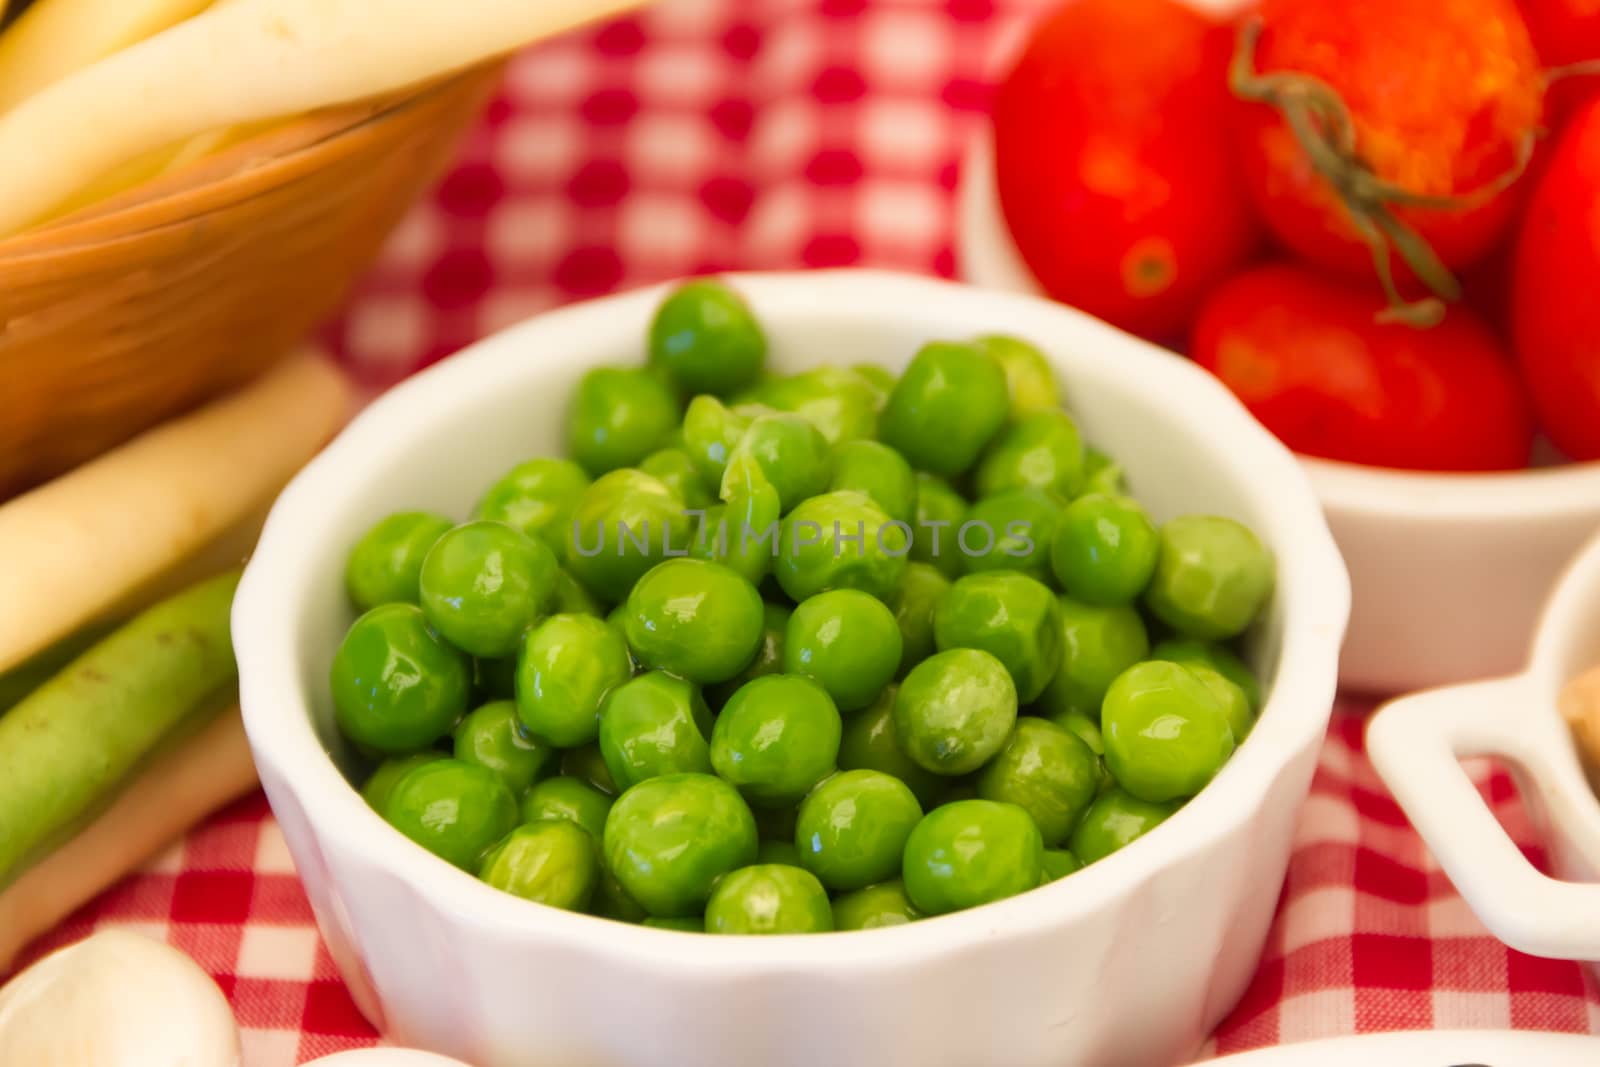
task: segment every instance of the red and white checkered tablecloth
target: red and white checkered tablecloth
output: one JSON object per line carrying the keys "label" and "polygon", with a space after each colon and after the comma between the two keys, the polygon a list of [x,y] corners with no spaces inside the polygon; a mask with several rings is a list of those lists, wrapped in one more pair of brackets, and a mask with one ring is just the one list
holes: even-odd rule
{"label": "red and white checkered tablecloth", "polygon": [[[379,388],[489,332],[554,304],[688,273],[727,269],[864,264],[951,275],[953,200],[962,141],[982,112],[994,58],[1033,3],[1016,0],[664,0],[647,13],[537,48],[514,61],[501,93],[437,193],[412,213],[329,336],[333,346],[365,384]],[[1600,1032],[1600,986],[1577,964],[1539,960],[1505,949],[1475,921],[1383,789],[1362,752],[1361,728],[1371,702],[1347,701],[1336,716],[1299,832],[1289,877],[1257,979],[1212,1044],[1223,1052],[1353,1032],[1434,1027],[1523,1028]],[[277,827],[259,795],[213,818],[143,872],[124,881],[36,946],[34,955],[110,924],[147,931],[186,950],[217,978],[244,1028],[245,1067],[289,1067],[331,1052],[378,1043],[347,995],[321,942]],[[1505,773],[1482,773],[1483,788],[1516,838],[1532,851],[1537,839]]]}

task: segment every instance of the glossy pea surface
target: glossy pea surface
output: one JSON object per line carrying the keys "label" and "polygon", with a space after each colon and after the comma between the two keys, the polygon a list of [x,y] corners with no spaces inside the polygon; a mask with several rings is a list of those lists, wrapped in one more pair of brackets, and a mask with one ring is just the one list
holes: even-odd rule
{"label": "glossy pea surface", "polygon": [[[814,425],[802,416],[790,413],[776,413],[755,417],[728,456],[730,468],[743,455],[755,461],[767,481],[779,493],[779,514],[785,514],[802,501],[826,491],[832,475],[832,457],[828,443]],[[724,497],[728,495],[728,481],[723,481]]]}
{"label": "glossy pea surface", "polygon": [[1012,415],[1018,417],[1041,411],[1059,411],[1063,403],[1061,390],[1049,361],[1037,347],[1021,339],[1004,335],[985,335],[974,343],[1002,368],[1006,378]]}
{"label": "glossy pea surface", "polygon": [[551,819],[562,819],[572,822],[590,834],[597,843],[603,834],[605,820],[613,803],[613,798],[582,779],[564,776],[557,776],[537,782],[523,796],[520,807],[521,820],[525,823]]}
{"label": "glossy pea surface", "polygon": [[1017,718],[1016,688],[1003,664],[990,653],[969,649],[954,649],[936,654],[912,670],[900,685],[893,709],[894,731],[899,747],[922,768],[948,777],[974,772],[1001,749]]}
{"label": "glossy pea surface", "polygon": [[381,762],[363,784],[361,792],[364,800],[377,812],[382,813],[395,784],[412,769],[423,764],[447,758],[447,754],[434,748],[407,756],[390,758]]}
{"label": "glossy pea surface", "polygon": [[1210,781],[1234,751],[1234,738],[1223,706],[1206,682],[1181,664],[1151,660],[1132,667],[1117,678],[1106,693],[1101,713],[1107,765],[1123,790],[1144,801],[1158,803],[1193,796]]}
{"label": "glossy pea surface", "polygon": [[517,826],[487,854],[479,872],[480,878],[490,885],[527,900],[566,910],[581,911],[588,908],[599,880],[599,859],[593,838],[575,823],[558,819],[544,819]]}
{"label": "glossy pea surface", "polygon": [[882,600],[892,595],[905,568],[910,542],[910,532],[894,524],[867,496],[852,492],[830,492],[805,500],[782,520],[777,556],[772,569],[785,594],[797,602],[834,589],[858,589]]}
{"label": "glossy pea surface", "polygon": [[729,935],[766,935],[828,932],[833,929],[832,912],[827,892],[814,876],[801,868],[777,864],[759,864],[734,871],[718,883],[706,907],[705,928],[707,933]]}
{"label": "glossy pea surface", "polygon": [[455,525],[451,520],[433,513],[412,511],[388,515],[368,530],[351,550],[345,572],[345,586],[351,602],[362,612],[386,603],[418,603],[419,581],[423,559],[436,541]]}
{"label": "glossy pea surface", "polygon": [[580,380],[568,411],[566,436],[568,452],[586,472],[595,477],[611,471],[634,466],[661,446],[679,423],[679,405],[669,386],[657,375],[638,368],[597,367],[587,372]]}
{"label": "glossy pea surface", "polygon": [[905,458],[893,449],[879,442],[862,439],[841,444],[834,452],[832,478],[829,488],[835,491],[854,491],[867,495],[890,519],[908,523],[915,521],[918,486],[915,473]]}
{"label": "glossy pea surface", "polygon": [[788,624],[793,612],[785,605],[768,601],[763,603],[761,639],[753,659],[740,673],[731,679],[706,688],[705,696],[712,709],[719,711],[739,688],[756,678],[784,672],[784,649]]}
{"label": "glossy pea surface", "polygon": [[997,755],[979,772],[976,784],[978,795],[984,799],[1013,804],[1027,812],[1038,828],[1045,845],[1055,847],[1064,842],[1097,794],[1099,783],[1099,760],[1081,739],[1056,724],[1038,718],[1026,717],[1019,719],[1010,737]]}
{"label": "glossy pea surface", "polygon": [[968,574],[999,570],[1017,571],[1041,581],[1050,580],[1050,550],[1059,524],[1063,500],[1047,490],[1026,489],[1010,491],[981,499],[973,505],[957,532],[956,545],[964,572]]}
{"label": "glossy pea surface", "polygon": [[1062,630],[1062,663],[1036,703],[1033,710],[1048,717],[1057,718],[1070,713],[1086,714],[1098,724],[1101,702],[1112,681],[1125,670],[1144,659],[1149,651],[1149,641],[1144,622],[1137,610],[1129,606],[1101,607],[1085,604],[1067,597],[1060,597],[1059,602]]}
{"label": "glossy pea surface", "polygon": [[390,755],[404,755],[427,747],[449,734],[469,703],[472,667],[468,657],[433,634],[419,608],[406,604],[387,604],[370,610],[352,623],[334,657],[330,673],[336,720],[344,735],[371,750]]}
{"label": "glossy pea surface", "polygon": [[613,806],[607,818],[603,837],[606,865],[626,893],[653,917],[683,917],[702,913],[719,878],[754,862],[758,845],[754,817],[734,786],[712,775],[690,773],[655,777],[628,790]]}
{"label": "glossy pea surface", "polygon": [[1046,884],[1075,873],[1082,868],[1083,864],[1070,850],[1058,849],[1046,849],[1043,854],[1042,869],[1042,883]]}
{"label": "glossy pea surface", "polygon": [[621,791],[609,772],[597,741],[574,748],[564,750],[561,756],[560,775],[574,778],[590,785],[606,795],[614,797]]}
{"label": "glossy pea surface", "polygon": [[1138,504],[1126,498],[1091,493],[1075,500],[1063,511],[1051,551],[1051,568],[1060,586],[1068,594],[1083,602],[1108,606],[1133,603],[1147,587],[1154,573],[1160,549],[1160,538],[1153,523]]}
{"label": "glossy pea surface", "polygon": [[589,475],[576,463],[567,459],[541,457],[528,460],[511,469],[485,493],[474,509],[473,519],[503,522],[527,536],[542,538],[554,551],[561,551],[572,512],[590,483]]}
{"label": "glossy pea surface", "polygon": [[891,609],[881,601],[859,590],[844,589],[817,594],[796,606],[789,619],[784,644],[784,668],[787,673],[807,676],[822,686],[840,712],[856,711],[872,703],[894,676],[901,662],[901,632]]}
{"label": "glossy pea surface", "polygon": [[658,479],[681,499],[686,509],[703,510],[715,504],[715,498],[702,478],[699,470],[690,455],[682,448],[666,448],[654,452],[639,464],[639,471]]}
{"label": "glossy pea surface", "polygon": [[844,724],[838,761],[840,770],[879,770],[906,783],[926,810],[942,799],[947,788],[946,779],[922,767],[909,756],[896,739],[893,711],[898,697],[898,686],[890,685],[870,707],[849,717]]}
{"label": "glossy pea surface", "polygon": [[452,759],[429,762],[412,769],[393,785],[383,811],[385,819],[407,837],[456,867],[476,873],[485,852],[508,833],[518,821],[517,801],[501,777],[487,768]]}
{"label": "glossy pea surface", "polygon": [[1161,528],[1159,558],[1144,601],[1151,612],[1181,635],[1202,640],[1221,640],[1238,635],[1254,620],[1274,588],[1274,561],[1253,531],[1230,518],[1192,514],[1173,519]]}
{"label": "glossy pea surface", "polygon": [[816,683],[804,677],[782,674],[755,679],[733,695],[716,720],[711,737],[710,763],[719,775],[736,786],[754,805],[779,806],[797,803],[816,784],[836,768],[842,730],[841,718],[830,696]]}
{"label": "glossy pea surface", "polygon": [[524,631],[552,606],[556,592],[559,565],[553,552],[544,542],[529,538],[503,523],[480,521],[459,526],[442,536],[429,551],[420,573],[420,600],[428,621],[446,640],[472,655],[491,658],[514,654]]}
{"label": "glossy pea surface", "polygon": [[951,582],[943,573],[931,565],[913,562],[908,564],[898,586],[889,601],[901,637],[901,655],[896,675],[901,677],[917,664],[936,651],[935,611],[941,599],[950,588]]}
{"label": "glossy pea surface", "polygon": [[1082,440],[1075,423],[1065,412],[1056,410],[1029,412],[1006,426],[984,452],[976,472],[975,483],[980,497],[1021,489],[1038,489],[1050,491],[1069,499],[1081,491],[1084,478]]}
{"label": "glossy pea surface", "polygon": [[834,929],[842,931],[870,929],[907,924],[922,917],[911,903],[899,877],[879,884],[836,896],[832,902]]}
{"label": "glossy pea surface", "polygon": [[454,755],[457,760],[482,766],[498,774],[514,794],[521,794],[556,762],[556,751],[553,745],[523,732],[514,702],[502,700],[486,704],[469,713],[456,728],[454,735]]}
{"label": "glossy pea surface", "polygon": [[642,472],[630,469],[613,471],[597,479],[580,498],[567,533],[565,562],[568,569],[586,588],[611,603],[623,602],[640,577],[659,561],[687,551],[693,540],[692,522],[678,496],[660,480]]}
{"label": "glossy pea surface", "polygon": [[1044,584],[1022,573],[999,571],[966,576],[956,581],[940,598],[934,612],[935,643],[941,651],[958,648],[977,649],[993,655],[1006,668],[1016,686],[1018,702],[1029,703],[1038,698],[1060,667],[1062,659],[1062,617],[1056,595]]}
{"label": "glossy pea surface", "polygon": [[1168,639],[1157,643],[1150,653],[1151,658],[1170,660],[1188,665],[1203,664],[1220,673],[1239,688],[1246,698],[1252,713],[1259,712],[1263,704],[1263,695],[1260,683],[1255,674],[1237,655],[1226,647],[1215,643],[1184,639]]}
{"label": "glossy pea surface", "polygon": [[626,645],[613,628],[600,619],[587,615],[558,614],[548,617],[526,635],[516,668],[516,707],[521,722],[529,732],[557,748],[571,748],[594,741],[598,737],[600,705],[606,694],[632,677],[632,665]]}
{"label": "glossy pea surface", "polygon": [[975,345],[956,342],[932,342],[921,348],[897,382],[881,414],[880,425],[883,442],[898,450],[915,468],[948,477],[966,472],[1007,420],[1010,404],[1006,377],[999,365]]}
{"label": "glossy pea surface", "polygon": [[815,425],[830,445],[876,436],[884,396],[879,385],[854,369],[826,366],[795,374],[768,379],[746,395],[748,399],[770,408],[800,415]]}
{"label": "glossy pea surface", "polygon": [[902,878],[909,900],[922,913],[936,915],[978,906],[1022,893],[1037,886],[1041,878],[1043,845],[1039,831],[1025,811],[1013,805],[979,799],[950,802],[924,816],[911,832],[905,847]]}
{"label": "glossy pea surface", "polygon": [[1130,844],[1170,817],[1178,808],[1178,802],[1154,803],[1141,800],[1120,789],[1113,789],[1095,799],[1070,838],[1070,851],[1085,865],[1093,863]]}
{"label": "glossy pea surface", "polygon": [[958,540],[959,532],[967,517],[969,502],[943,478],[918,471],[913,541],[909,559],[931,565],[950,578],[959,577],[965,570]]}
{"label": "glossy pea surface", "polygon": [[656,670],[639,676],[610,691],[602,704],[598,742],[606,767],[614,783],[625,792],[634,785],[654,777],[685,772],[711,772],[710,756],[706,735],[711,718],[697,687],[688,681]]}
{"label": "glossy pea surface", "polygon": [[764,605],[755,586],[731,569],[715,563],[692,559],[675,559],[662,562],[645,574],[629,594],[624,622],[629,647],[642,665],[671,672],[697,684],[719,683],[737,675],[749,665],[761,644]]}
{"label": "glossy pea surface", "polygon": [[794,841],[802,865],[831,890],[855,890],[895,877],[899,873],[906,840],[924,812],[908,785],[887,774],[870,770],[841,771],[822,782],[806,796],[800,805]]}
{"label": "glossy pea surface", "polygon": [[660,305],[649,329],[648,357],[651,364],[661,369],[687,394],[729,395],[751,384],[761,372],[768,346],[762,328],[740,295],[717,279],[699,279],[677,286]]}

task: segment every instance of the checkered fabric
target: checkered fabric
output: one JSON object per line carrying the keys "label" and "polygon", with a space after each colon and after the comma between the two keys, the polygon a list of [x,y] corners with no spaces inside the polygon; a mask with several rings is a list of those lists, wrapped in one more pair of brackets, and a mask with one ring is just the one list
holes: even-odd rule
{"label": "checkered fabric", "polygon": [[[519,57],[452,174],[397,230],[383,259],[327,333],[329,342],[366,386],[380,388],[491,331],[555,304],[688,273],[724,269],[864,264],[951,275],[953,198],[962,143],[982,113],[995,61],[1033,5],[1015,0],[663,0],[649,12],[543,46]],[[1474,920],[1386,794],[1362,753],[1361,725],[1370,703],[1350,701],[1337,714],[1301,824],[1289,877],[1258,976],[1208,1050],[1225,1052],[1359,1031],[1437,1027],[1511,1027],[1600,1032],[1600,988],[1577,964],[1536,960],[1505,949]],[[107,925],[147,931],[184,949],[219,980],[244,1028],[245,1067],[283,1067],[378,1041],[350,1001],[318,937],[278,829],[259,795],[218,815],[140,874],[130,877],[36,945],[33,956]],[[1478,775],[1515,839],[1532,849],[1537,839],[1505,773]]]}

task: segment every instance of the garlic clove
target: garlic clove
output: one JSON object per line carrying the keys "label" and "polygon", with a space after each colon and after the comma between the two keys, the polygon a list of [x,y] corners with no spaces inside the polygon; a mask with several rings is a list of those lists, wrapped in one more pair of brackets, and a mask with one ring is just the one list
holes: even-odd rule
{"label": "garlic clove", "polygon": [[125,931],[105,930],[39,960],[0,989],[0,1063],[38,1067],[238,1067],[241,1058],[238,1029],[226,999],[211,978],[191,958],[164,943]]}

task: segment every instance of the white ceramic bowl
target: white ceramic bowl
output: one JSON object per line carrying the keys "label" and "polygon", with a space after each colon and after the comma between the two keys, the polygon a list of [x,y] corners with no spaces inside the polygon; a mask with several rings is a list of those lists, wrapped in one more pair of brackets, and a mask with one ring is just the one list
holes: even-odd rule
{"label": "white ceramic bowl", "polygon": [[[1600,962],[1600,883],[1600,821],[1600,803],[1586,781],[1570,730],[1558,710],[1557,697],[1567,680],[1600,663],[1600,538],[1587,547],[1562,578],[1542,616],[1529,665],[1518,675],[1419,693],[1385,706],[1368,727],[1368,748],[1376,769],[1475,913],[1495,935],[1516,949],[1535,955]],[[1495,755],[1512,765],[1525,799],[1548,830],[1556,879],[1537,872],[1510,840],[1464,774],[1459,758]]]}
{"label": "white ceramic bowl", "polygon": [[[1314,459],[1303,460],[1350,571],[1353,589],[1352,617],[1341,665],[1341,682],[1351,688],[1392,693],[1514,670],[1521,660],[1539,608],[1564,564],[1600,524],[1600,462],[1503,474],[1459,475],[1398,472]],[[1000,212],[994,188],[991,144],[986,130],[975,139],[964,164],[959,200],[958,257],[961,274],[969,283],[1010,292],[1040,294],[1040,288],[1021,259]]]}
{"label": "white ceramic bowl", "polygon": [[521,458],[557,451],[565,399],[582,371],[599,363],[636,363],[660,290],[640,291],[547,314],[483,342],[404,383],[376,402],[291,484],[276,504],[238,594],[233,618],[245,720],[261,775],[322,929],[363,1013],[398,1041],[490,1067],[549,1065],[923,1067],[1165,1064],[1190,1056],[1243,990],[1257,960],[1285,871],[1296,812],[1306,794],[1335,689],[1337,651],[1348,613],[1348,580],[1305,477],[1291,457],[1206,374],[1058,304],[871,271],[734,277],[767,329],[777,369],[869,359],[901,367],[924,341],[1003,329],[1041,344],[1061,373],[1087,436],[1114,451],[1157,518],[1199,510],[1233,515],[1255,528],[1279,557],[1278,590],[1254,636],[1252,656],[1272,692],[1257,729],[1205,793],[1142,841],[1071,878],[988,907],[898,928],[814,937],[714,938],[635,927],[536,906],[496,891],[425,853],[372,813],[340,772],[354,760],[334,727],[326,685],[331,657],[351,615],[340,584],[346,548],[379,516],[408,507],[464,515],[480,489]]}

